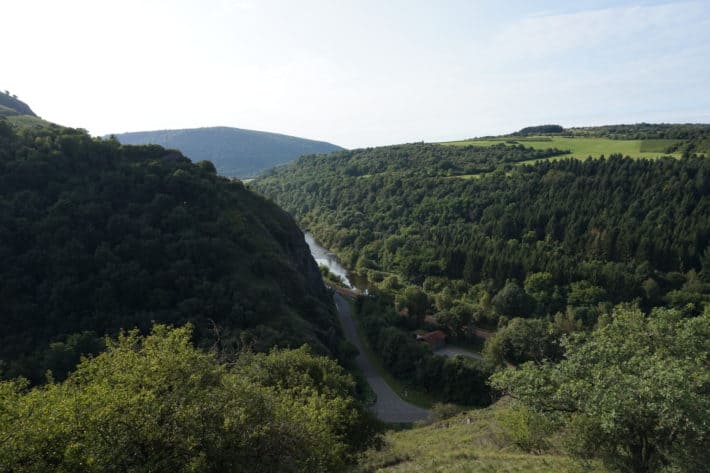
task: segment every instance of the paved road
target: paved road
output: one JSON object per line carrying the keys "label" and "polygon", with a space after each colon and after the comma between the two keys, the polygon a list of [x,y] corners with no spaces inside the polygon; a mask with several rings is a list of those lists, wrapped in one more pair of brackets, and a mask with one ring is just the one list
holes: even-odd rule
{"label": "paved road", "polygon": [[430,411],[411,404],[403,400],[390,388],[382,377],[377,372],[367,355],[357,334],[350,305],[342,295],[336,293],[334,297],[339,319],[343,328],[345,336],[358,350],[360,354],[356,357],[356,362],[361,369],[367,381],[377,396],[377,400],[372,409],[380,420],[391,423],[408,423],[426,418]]}
{"label": "paved road", "polygon": [[436,350],[433,352],[438,355],[449,357],[458,356],[462,356],[475,359],[482,360],[483,358],[480,354],[466,350],[461,348],[449,346],[444,347]]}

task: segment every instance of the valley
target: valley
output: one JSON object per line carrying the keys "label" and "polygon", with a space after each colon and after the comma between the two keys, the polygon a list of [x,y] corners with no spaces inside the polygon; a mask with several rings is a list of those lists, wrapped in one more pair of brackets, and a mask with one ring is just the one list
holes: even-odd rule
{"label": "valley", "polygon": [[[192,162],[180,152],[153,145],[128,145],[44,122],[17,105],[0,118],[0,257],[0,293],[4,331],[0,340],[0,471],[48,471],[57,463],[70,470],[91,457],[99,465],[130,464],[157,434],[162,440],[152,461],[171,451],[171,468],[199,457],[227,472],[246,462],[266,471],[620,471],[647,472],[652,464],[684,465],[692,473],[705,464],[707,358],[710,351],[710,162],[701,151],[709,127],[649,125],[572,129],[563,137],[555,126],[534,127],[509,135],[441,144],[417,143],[306,155],[245,182],[223,177],[210,161]],[[247,430],[253,442],[236,438]]]}
{"label": "valley", "polygon": [[[708,239],[710,235],[707,159],[701,154],[680,153],[694,138],[683,141],[656,134],[644,139],[614,139],[596,136],[552,137],[501,137],[439,145],[420,143],[340,152],[327,156],[307,156],[284,168],[274,169],[249,184],[290,211],[313,238],[326,244],[351,272],[368,280],[368,295],[358,298],[354,313],[372,355],[380,361],[401,393],[409,389],[431,399],[430,421],[442,412],[444,419],[457,411],[452,405],[488,406],[502,394],[536,393],[521,407],[503,408],[503,417],[520,415],[516,423],[494,426],[489,450],[449,458],[428,449],[435,432],[417,428],[409,432],[385,434],[389,445],[398,445],[402,440],[426,442],[420,447],[409,446],[379,460],[381,471],[418,471],[426,465],[436,471],[464,471],[477,461],[500,472],[517,463],[510,457],[494,468],[504,447],[528,449],[523,441],[511,441],[512,429],[535,429],[545,424],[547,400],[563,412],[572,398],[556,403],[555,381],[549,380],[549,391],[534,384],[547,366],[554,370],[591,332],[603,339],[605,326],[646,313],[650,323],[661,319],[706,324],[710,299]],[[446,344],[483,347],[481,359],[444,358],[415,340],[415,335],[439,330],[446,334]],[[655,348],[635,346],[613,364],[631,377],[655,368],[635,355]],[[561,452],[552,447],[558,426],[529,435],[546,445],[539,452]],[[676,394],[702,389],[700,367],[691,363],[686,366],[691,383]],[[658,416],[638,411],[619,423],[663,422]],[[580,465],[565,455],[547,460],[571,471],[593,467]],[[615,460],[613,443],[598,454],[608,468]],[[643,381],[630,381],[626,393],[638,397]],[[532,471],[547,471],[524,455],[518,458]],[[647,128],[627,126],[622,130],[628,135]],[[524,367],[517,378],[506,366]],[[666,135],[685,132],[660,126]],[[694,127],[692,133],[703,137],[707,129]],[[583,129],[591,135],[609,131]],[[599,419],[585,415],[592,426]],[[495,380],[491,391],[488,378]],[[451,179],[472,176],[477,179]]]}
{"label": "valley", "polygon": [[279,0],[81,1],[26,0],[3,3],[0,109],[0,473],[708,473],[710,468],[710,2],[698,0],[378,1]]}

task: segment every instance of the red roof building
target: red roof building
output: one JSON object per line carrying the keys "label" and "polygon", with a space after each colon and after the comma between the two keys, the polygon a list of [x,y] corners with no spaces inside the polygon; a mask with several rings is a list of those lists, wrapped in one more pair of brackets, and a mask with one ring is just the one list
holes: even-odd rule
{"label": "red roof building", "polygon": [[420,341],[429,344],[432,349],[441,348],[445,343],[446,335],[441,329],[421,335],[417,335],[417,341]]}

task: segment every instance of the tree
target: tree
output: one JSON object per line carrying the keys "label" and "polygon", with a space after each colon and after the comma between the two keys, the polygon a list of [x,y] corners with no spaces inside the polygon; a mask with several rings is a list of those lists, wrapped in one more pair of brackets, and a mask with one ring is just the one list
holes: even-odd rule
{"label": "tree", "polygon": [[559,363],[525,364],[518,370],[504,370],[491,377],[492,385],[520,400],[532,410],[560,422],[573,432],[572,452],[581,455],[597,454],[612,468],[635,473],[648,473],[660,471],[668,465],[683,471],[701,471],[709,458],[706,448],[710,418],[710,371],[708,367],[710,352],[710,312],[695,318],[685,318],[680,312],[669,309],[657,309],[648,317],[636,308],[617,307],[610,322],[588,334],[574,334],[564,341],[565,359]]}
{"label": "tree", "polygon": [[429,308],[429,300],[427,294],[418,287],[416,286],[409,286],[404,290],[402,294],[398,295],[396,302],[400,310],[407,309],[408,315],[417,319],[422,319]]}
{"label": "tree", "polygon": [[28,390],[26,382],[19,380],[0,382],[0,471],[17,473],[54,471],[93,472],[159,471],[182,472],[313,471],[326,472],[343,470],[354,450],[365,446],[359,433],[372,433],[372,425],[352,397],[355,382],[334,361],[313,356],[306,348],[293,351],[274,351],[268,355],[248,355],[235,366],[221,365],[213,355],[196,349],[190,342],[190,326],[177,329],[156,325],[150,336],[142,337],[135,331],[122,334],[116,342],[109,341],[107,350],[94,358],[84,359],[64,383],[53,383]]}
{"label": "tree", "polygon": [[514,318],[504,327],[497,332],[495,336],[487,341],[484,350],[484,356],[490,362],[496,365],[501,365],[505,361],[517,364],[527,361],[534,361],[540,363],[546,359],[553,360],[559,359],[559,334],[553,325],[544,320],[536,319],[530,319]]}
{"label": "tree", "polygon": [[527,295],[525,293],[515,281],[508,281],[505,285],[496,295],[492,301],[493,306],[499,314],[514,317],[520,317],[530,315],[531,309]]}
{"label": "tree", "polygon": [[535,310],[538,315],[543,315],[547,313],[548,306],[550,305],[554,288],[553,276],[547,272],[538,272],[536,273],[532,273],[527,276],[524,283],[524,290],[532,299],[535,303]]}

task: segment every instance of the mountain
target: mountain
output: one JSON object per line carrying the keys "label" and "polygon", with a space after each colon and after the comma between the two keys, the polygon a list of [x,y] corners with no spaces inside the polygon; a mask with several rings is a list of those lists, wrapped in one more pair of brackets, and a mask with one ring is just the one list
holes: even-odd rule
{"label": "mountain", "polygon": [[256,176],[266,169],[292,161],[302,155],[327,153],[343,149],[329,143],[273,133],[226,127],[211,127],[206,128],[137,132],[117,134],[113,135],[123,144],[156,144],[166,148],[179,150],[194,161],[208,160],[214,163],[220,175],[231,177],[247,178]]}
{"label": "mountain", "polygon": [[7,91],[0,93],[0,116],[22,115],[37,116],[27,104],[21,101]]}
{"label": "mountain", "polygon": [[337,353],[339,331],[332,304],[302,234],[291,217],[275,205],[244,187],[242,183],[218,176],[211,162],[192,163],[178,152],[155,145],[135,146],[90,137],[85,131],[60,127],[24,129],[21,133],[0,118],[0,274],[0,325],[0,370],[5,377],[24,375],[38,383],[49,368],[58,379],[66,375],[83,353],[95,353],[101,349],[104,335],[115,335],[121,329],[137,327],[146,332],[153,322],[181,325],[190,322],[194,328],[194,340],[202,347],[218,347],[226,354],[248,347],[259,352],[275,346],[296,347],[308,342],[316,353]]}

